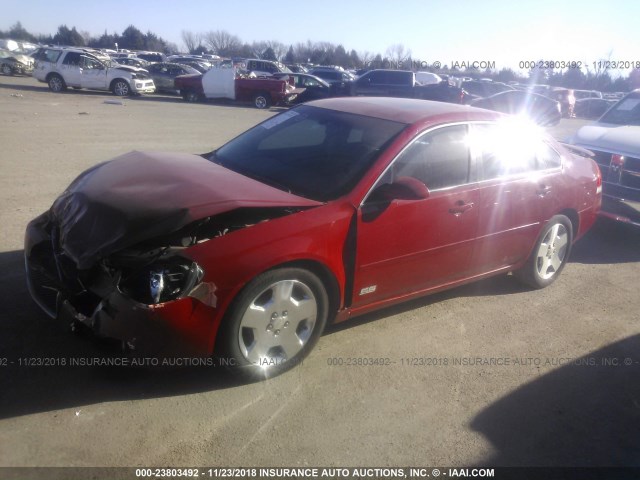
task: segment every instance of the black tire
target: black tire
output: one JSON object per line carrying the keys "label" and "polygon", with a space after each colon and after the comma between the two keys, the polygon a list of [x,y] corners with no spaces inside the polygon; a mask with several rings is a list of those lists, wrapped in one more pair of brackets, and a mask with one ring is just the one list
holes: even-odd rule
{"label": "black tire", "polygon": [[47,82],[50,90],[55,93],[59,93],[65,91],[67,88],[66,84],[63,78],[59,74],[55,74],[50,75]]}
{"label": "black tire", "polygon": [[573,240],[573,227],[569,218],[563,215],[556,215],[548,221],[537,239],[530,257],[522,268],[514,272],[514,276],[526,284],[534,288],[539,289],[546,287],[556,280],[567,263],[571,251]]}
{"label": "black tire", "polygon": [[3,63],[0,68],[0,71],[5,75],[13,75],[13,70],[9,64]]}
{"label": "black tire", "polygon": [[259,92],[254,96],[253,101],[254,106],[259,109],[268,109],[271,105],[271,98],[269,94],[265,92]]}
{"label": "black tire", "polygon": [[196,92],[192,90],[186,90],[181,92],[183,99],[187,102],[192,103],[196,103],[201,101],[202,97]]}
{"label": "black tire", "polygon": [[[234,300],[223,320],[216,343],[215,355],[221,365],[230,366],[232,372],[248,379],[262,379],[278,375],[292,368],[303,360],[314,346],[326,325],[328,316],[329,300],[326,289],[321,280],[310,271],[298,268],[280,268],[263,273],[247,284]],[[290,292],[285,296],[280,292]],[[258,305],[265,308],[255,309]],[[291,355],[286,354],[289,348]]]}
{"label": "black tire", "polygon": [[121,79],[117,79],[112,82],[111,86],[111,90],[114,95],[123,97],[131,95],[131,89],[129,84],[125,80]]}

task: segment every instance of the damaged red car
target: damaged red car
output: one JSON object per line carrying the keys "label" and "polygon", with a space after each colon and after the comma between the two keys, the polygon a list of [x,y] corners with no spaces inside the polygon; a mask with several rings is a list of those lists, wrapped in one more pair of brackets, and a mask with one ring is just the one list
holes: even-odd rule
{"label": "damaged red car", "polygon": [[502,114],[465,106],[419,100],[383,98],[341,98],[310,102],[268,119],[213,152],[202,155],[132,152],[86,170],[67,188],[48,211],[28,224],[25,243],[26,272],[31,295],[48,315],[89,326],[96,334],[117,339],[135,350],[221,358],[254,375],[272,375],[284,371],[308,354],[327,324],[416,297],[509,271],[537,289],[554,282],[566,264],[573,244],[592,226],[601,203],[601,177],[597,166],[583,149],[561,145],[534,127]]}

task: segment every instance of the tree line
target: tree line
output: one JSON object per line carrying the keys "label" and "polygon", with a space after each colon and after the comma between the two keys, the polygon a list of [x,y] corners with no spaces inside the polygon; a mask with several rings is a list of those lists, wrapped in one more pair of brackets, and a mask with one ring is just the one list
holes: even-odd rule
{"label": "tree line", "polygon": [[[411,50],[399,43],[388,47],[384,54],[350,49],[328,42],[314,42],[310,40],[288,45],[276,40],[245,42],[239,37],[224,30],[197,32],[182,30],[181,37],[186,51],[191,54],[209,53],[225,57],[256,58],[283,62],[288,64],[299,63],[323,65],[338,65],[348,69],[371,68],[396,68],[400,65],[410,65],[414,64]],[[519,73],[509,68],[498,70],[457,69],[444,64],[440,69],[424,68],[431,72],[476,78],[491,78],[497,81],[516,81],[522,83],[538,83],[569,88],[605,91],[628,91],[633,88],[640,88],[640,70],[636,70],[627,75],[613,77],[608,70],[600,69],[580,68],[561,70],[533,68],[526,73]],[[121,34],[105,32],[97,38],[88,32],[61,25],[54,35],[32,35],[18,22],[6,31],[0,31],[0,38],[8,38],[36,43],[113,49],[117,43],[119,49],[160,51],[167,54],[176,53],[180,50],[176,44],[167,41],[150,31],[144,33],[131,24]]]}
{"label": "tree line", "polygon": [[119,49],[158,51],[165,53],[176,53],[178,49],[177,45],[167,41],[152,32],[144,33],[131,24],[120,34],[116,33],[110,34],[106,31],[98,37],[92,35],[88,32],[76,29],[76,27],[69,28],[65,25],[59,26],[57,32],[52,35],[35,35],[27,31],[19,21],[6,31],[0,31],[0,38],[9,38],[13,40],[49,45],[48,44],[83,47],[116,49],[116,43]]}

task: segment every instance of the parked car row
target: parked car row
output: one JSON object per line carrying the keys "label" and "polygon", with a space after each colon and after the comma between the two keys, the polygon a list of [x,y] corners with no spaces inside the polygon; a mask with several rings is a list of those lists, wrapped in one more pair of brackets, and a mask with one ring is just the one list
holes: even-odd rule
{"label": "parked car row", "polygon": [[[544,85],[530,85],[523,89],[521,85],[481,80],[461,79],[456,87],[454,79],[442,80],[438,75],[422,72],[377,69],[367,71],[358,77],[339,67],[315,67],[308,73],[295,73],[281,63],[255,59],[238,59],[226,64],[220,59],[206,59],[194,56],[171,56],[172,62],[151,62],[140,57],[145,56],[156,61],[161,54],[154,52],[124,53],[114,54],[115,60],[99,50],[58,47],[43,47],[33,53],[34,62],[23,56],[10,56],[0,50],[0,71],[6,74],[34,72],[35,78],[48,84],[53,92],[65,91],[68,87],[108,90],[118,95],[159,92],[181,94],[187,101],[197,101],[209,98],[228,98],[252,102],[257,108],[266,108],[272,105],[293,105],[319,99],[340,96],[383,96],[415,98],[456,103],[467,103],[480,108],[524,116],[544,126],[556,125],[562,116],[579,116],[585,118],[596,118],[605,113],[615,101],[604,99],[599,91],[572,90]],[[207,91],[201,83],[216,61],[222,68],[237,65],[237,69],[250,77],[272,77],[273,82],[259,83],[248,78],[240,81],[241,88],[230,87],[223,91]]]}
{"label": "parked car row", "polygon": [[561,108],[560,103],[542,95],[518,90],[509,90],[484,98],[479,98],[472,101],[470,105],[477,107],[509,114],[527,117],[542,126],[550,126],[557,125],[561,119]]}

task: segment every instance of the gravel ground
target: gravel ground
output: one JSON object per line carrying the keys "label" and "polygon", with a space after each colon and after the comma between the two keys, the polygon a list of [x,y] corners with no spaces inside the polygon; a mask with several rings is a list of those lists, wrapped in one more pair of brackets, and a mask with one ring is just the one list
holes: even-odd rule
{"label": "gravel ground", "polygon": [[[0,146],[0,466],[391,466],[424,465],[640,466],[640,329],[638,325],[639,231],[603,222],[576,245],[569,265],[555,284],[544,291],[528,291],[506,275],[361,317],[328,331],[303,365],[275,379],[243,386],[216,369],[179,368],[171,369],[23,366],[30,358],[100,357],[112,347],[89,338],[73,336],[38,310],[28,296],[23,272],[22,241],[26,223],[50,206],[55,197],[85,168],[132,149],[171,150],[194,153],[209,151],[278,110],[262,111],[243,106],[183,103],[178,97],[154,96],[120,101],[109,95],[85,91],[53,94],[32,78],[0,77]],[[585,122],[565,119],[552,133],[564,139]],[[387,366],[347,366],[351,358],[387,358]]]}

